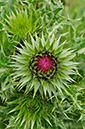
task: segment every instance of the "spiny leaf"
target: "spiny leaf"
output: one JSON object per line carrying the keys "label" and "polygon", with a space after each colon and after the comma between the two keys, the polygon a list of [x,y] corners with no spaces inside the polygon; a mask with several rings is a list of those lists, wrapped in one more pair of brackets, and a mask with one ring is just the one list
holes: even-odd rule
{"label": "spiny leaf", "polygon": [[34,89],[34,93],[33,97],[35,97],[36,93],[38,90],[40,86],[40,83],[39,82],[35,84]]}
{"label": "spiny leaf", "polygon": [[42,38],[41,39],[42,45],[44,48],[45,44],[45,40],[42,32]]}
{"label": "spiny leaf", "polygon": [[56,48],[55,53],[56,54],[60,53],[63,47],[63,46],[66,42],[65,40],[63,43]]}
{"label": "spiny leaf", "polygon": [[43,117],[48,123],[52,126],[52,125],[47,116],[44,114]]}

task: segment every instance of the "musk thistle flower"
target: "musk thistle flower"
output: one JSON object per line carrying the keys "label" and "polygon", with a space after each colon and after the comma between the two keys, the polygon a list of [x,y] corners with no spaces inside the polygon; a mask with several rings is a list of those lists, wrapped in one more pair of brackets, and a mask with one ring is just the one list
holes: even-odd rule
{"label": "musk thistle flower", "polygon": [[67,82],[71,82],[74,80],[68,75],[75,74],[76,64],[76,63],[72,61],[73,57],[75,56],[72,49],[71,51],[69,47],[68,49],[63,48],[65,42],[64,42],[60,44],[59,43],[60,36],[57,40],[52,36],[53,37],[49,36],[48,37],[46,41],[42,33],[42,37],[40,39],[36,34],[35,39],[31,36],[31,43],[24,41],[24,45],[20,44],[21,46],[21,48],[17,47],[17,48],[19,51],[19,53],[18,54],[13,56],[14,61],[12,66],[15,67],[14,71],[16,71],[12,74],[15,82],[17,82],[17,87],[20,89],[25,88],[25,93],[27,93],[34,89],[34,95],[32,96],[35,96],[38,89],[42,97],[43,95],[47,96],[47,93],[50,97],[54,94],[56,96],[58,91],[61,95],[63,95],[63,91],[67,93],[68,93],[68,88]]}
{"label": "musk thistle flower", "polygon": [[42,78],[42,79],[46,80],[50,79],[54,77],[54,74],[56,74],[57,68],[57,66],[58,62],[56,57],[54,57],[52,53],[47,51],[41,51],[41,52],[34,54],[36,55],[32,57],[30,61],[30,65],[29,68],[32,74],[33,74],[34,76],[35,74],[38,79]]}

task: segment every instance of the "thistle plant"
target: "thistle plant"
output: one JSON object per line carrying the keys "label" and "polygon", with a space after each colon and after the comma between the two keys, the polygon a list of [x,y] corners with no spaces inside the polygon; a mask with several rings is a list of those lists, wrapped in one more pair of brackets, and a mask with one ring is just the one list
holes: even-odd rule
{"label": "thistle plant", "polygon": [[42,33],[42,38],[40,39],[36,34],[35,39],[31,36],[31,43],[24,41],[24,45],[20,44],[21,46],[21,48],[17,47],[17,48],[19,51],[20,52],[15,55],[13,55],[13,59],[14,61],[11,66],[13,67],[14,71],[12,75],[14,79],[14,81],[17,81],[17,86],[20,91],[23,88],[25,88],[25,93],[29,93],[30,91],[34,89],[34,95],[32,96],[35,96],[38,89],[42,97],[45,95],[46,96],[47,96],[47,92],[50,97],[51,97],[53,93],[56,97],[57,95],[57,91],[59,91],[63,96],[63,89],[67,94],[69,88],[66,81],[70,82],[74,81],[73,80],[69,75],[77,73],[75,71],[76,67],[76,63],[72,61],[72,60],[75,55],[73,54],[73,50],[67,49],[64,48],[64,45],[66,42],[59,44],[59,41],[60,37],[57,41],[53,36],[48,36],[48,38],[46,40],[43,35]]}
{"label": "thistle plant", "polygon": [[[84,43],[85,45],[84,30],[79,32],[81,24],[82,20],[84,23],[84,12],[83,14],[83,18],[79,25],[79,20],[71,19],[64,10],[61,0],[38,0],[17,0],[3,1],[1,0],[0,3],[0,63],[0,129],[62,129],[85,129],[85,94],[84,77],[85,73],[84,66]],[[73,7],[71,11],[69,7],[69,13],[72,13]],[[80,67],[78,62],[82,62]],[[65,3],[65,7],[69,6]],[[64,14],[64,16],[61,15]]]}

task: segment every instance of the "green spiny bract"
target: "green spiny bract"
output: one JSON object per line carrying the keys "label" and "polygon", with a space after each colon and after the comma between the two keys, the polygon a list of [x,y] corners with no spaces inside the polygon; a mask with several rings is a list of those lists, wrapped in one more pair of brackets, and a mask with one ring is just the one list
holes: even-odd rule
{"label": "green spiny bract", "polygon": [[[38,89],[42,97],[43,95],[47,96],[47,92],[51,98],[52,94],[53,94],[56,96],[57,96],[57,92],[58,90],[63,97],[63,91],[64,91],[68,94],[69,94],[67,89],[69,89],[68,84],[67,86],[67,81],[70,82],[75,81],[68,75],[75,74],[76,74],[75,70],[76,68],[76,64],[78,64],[72,61],[72,60],[75,55],[73,52],[73,50],[63,48],[65,42],[59,44],[59,40],[54,39],[54,37],[48,36],[47,40],[46,41],[42,33],[42,38],[39,38],[36,34],[35,39],[35,41],[31,35],[31,43],[24,41],[24,45],[20,44],[22,48],[16,48],[19,50],[20,54],[18,52],[18,54],[13,56],[14,61],[12,65],[14,69],[14,73],[12,75],[14,79],[17,83],[17,87],[18,87],[20,91],[24,86],[25,90],[25,93],[27,93],[34,89],[34,95],[33,95],[34,97]],[[43,65],[42,67],[43,60],[45,64],[45,67]],[[49,67],[50,68],[45,68],[47,67]],[[47,58],[48,55],[48,60]],[[49,61],[46,61],[47,60]],[[50,66],[47,66],[48,65]]]}

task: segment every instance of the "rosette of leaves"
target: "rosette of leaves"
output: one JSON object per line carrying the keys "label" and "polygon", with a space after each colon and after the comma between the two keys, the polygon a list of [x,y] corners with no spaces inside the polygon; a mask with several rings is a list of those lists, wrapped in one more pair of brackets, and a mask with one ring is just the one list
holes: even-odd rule
{"label": "rosette of leaves", "polygon": [[40,25],[41,27],[41,22],[39,21],[40,19],[39,15],[32,9],[29,7],[29,9],[27,8],[21,10],[17,9],[16,8],[13,12],[12,10],[8,16],[6,13],[6,17],[4,19],[4,24],[5,28],[8,32],[9,35],[14,37],[13,40],[17,39],[18,41],[19,39],[20,38],[27,38],[28,40],[29,36],[28,37],[29,33],[35,34],[34,33],[36,30],[38,34],[39,33]]}
{"label": "rosette of leaves", "polygon": [[31,36],[31,43],[24,41],[24,45],[20,44],[22,48],[18,47],[17,48],[19,52],[15,55],[13,55],[14,62],[12,62],[11,68],[12,66],[14,71],[12,75],[15,82],[17,82],[17,86],[19,89],[20,91],[23,87],[25,89],[25,93],[29,93],[30,91],[34,89],[34,95],[32,96],[35,96],[38,89],[42,97],[45,95],[46,96],[48,96],[49,94],[50,98],[53,94],[56,96],[58,91],[63,97],[66,94],[70,94],[69,91],[70,90],[68,84],[67,86],[67,82],[70,82],[75,81],[68,75],[75,74],[76,74],[75,70],[76,68],[76,64],[78,64],[72,61],[72,60],[75,55],[74,56],[73,50],[70,50],[70,48],[66,49],[65,50],[64,45],[66,42],[59,44],[60,37],[56,40],[54,36],[54,35],[46,37],[46,40],[42,33],[42,38],[39,38],[36,34],[35,39]]}
{"label": "rosette of leaves", "polygon": [[36,10],[34,11],[38,13],[37,14],[41,16],[42,24],[43,24],[43,28],[42,28],[44,32],[44,34],[46,30],[50,32],[52,29],[53,28],[54,29],[56,23],[58,25],[60,23],[65,20],[67,20],[61,15],[62,9],[63,11],[63,6],[61,2],[62,1],[50,0],[49,1],[43,0],[45,1],[41,0],[31,0],[33,1],[29,0],[23,1],[25,0],[21,1],[20,0],[21,5],[25,5],[23,6],[27,5],[34,8]]}
{"label": "rosette of leaves", "polygon": [[45,129],[47,128],[52,129],[60,128],[63,129],[72,128],[74,127],[75,129],[75,124],[77,128],[79,127],[83,128],[82,127],[81,121],[78,121],[78,120],[80,116],[80,112],[77,107],[73,104],[72,105],[72,100],[69,96],[66,100],[66,97],[61,103],[61,100],[58,100],[54,98],[51,102],[51,100],[42,99],[40,95],[38,94],[37,93],[35,98],[32,97],[32,93],[31,93],[27,95],[18,92],[14,94],[11,94],[11,96],[7,103],[7,109],[6,107],[4,111],[5,113],[7,112],[9,123],[8,125],[7,123],[7,128],[9,129],[13,128],[14,129],[22,129],[24,128],[33,129],[31,128],[36,129],[40,128]]}
{"label": "rosette of leaves", "polygon": [[9,102],[7,102],[9,112],[7,113],[11,115],[9,123],[7,127],[9,129],[11,128],[15,129],[16,127],[20,129],[24,128],[25,129],[25,128],[28,129],[32,129],[37,128],[41,125],[42,126],[44,122],[47,123],[49,123],[50,127],[51,126],[53,125],[51,124],[49,119],[52,117],[51,112],[53,108],[53,105],[50,101],[46,102],[48,101],[44,99],[42,100],[40,96],[41,95],[38,95],[33,99],[31,92],[29,95],[24,95],[24,93],[21,97],[21,95],[19,96],[19,92],[18,95],[19,97],[18,98]]}

